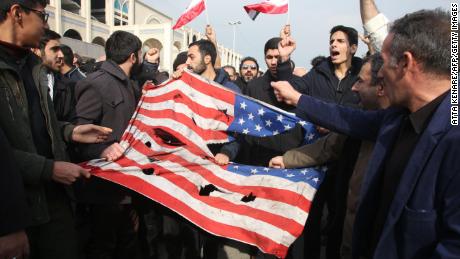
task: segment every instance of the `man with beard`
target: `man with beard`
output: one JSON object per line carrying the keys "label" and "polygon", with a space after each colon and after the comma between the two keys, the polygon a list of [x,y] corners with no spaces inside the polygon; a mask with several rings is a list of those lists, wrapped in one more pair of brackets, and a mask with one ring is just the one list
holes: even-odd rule
{"label": "man with beard", "polygon": [[240,75],[238,77],[234,82],[238,85],[243,93],[246,93],[247,83],[253,79],[258,77],[259,67],[259,66],[255,58],[251,57],[247,57],[243,58],[240,64],[239,71]]}
{"label": "man with beard", "polygon": [[[190,44],[189,46],[186,64],[190,70],[208,79],[216,82],[238,93],[241,93],[240,89],[233,83],[229,79],[224,69],[215,70],[214,68],[217,56],[217,52],[214,44],[208,40],[200,40]],[[215,156],[216,162],[220,165],[225,165],[236,157],[239,149],[239,145],[236,141],[222,145],[210,145],[211,150]]]}
{"label": "man with beard", "polygon": [[41,58],[46,69],[46,79],[48,84],[48,88],[50,96],[53,101],[53,104],[58,120],[72,122],[75,118],[75,96],[74,91],[75,87],[75,83],[69,79],[61,76],[60,71],[63,69],[64,63],[62,52],[60,46],[60,35],[54,31],[46,29],[44,35],[41,39],[39,48],[33,50],[35,54]]}
{"label": "man with beard", "polygon": [[[128,32],[116,31],[111,35],[107,41],[105,49],[107,60],[102,63],[100,70],[88,75],[86,79],[79,81],[76,87],[76,96],[77,100],[76,113],[78,124],[92,123],[113,128],[113,134],[105,141],[99,144],[80,145],[79,150],[79,157],[83,160],[102,158],[112,161],[123,155],[124,148],[118,143],[134,112],[140,97],[140,90],[130,78],[139,71],[142,63],[141,48],[142,44],[138,37]],[[96,178],[82,183],[76,195],[79,201],[89,204],[91,236],[86,250],[88,259],[95,258],[116,258],[138,258],[139,252],[136,229],[137,221],[137,216],[132,204],[132,194],[126,189],[118,185]]]}

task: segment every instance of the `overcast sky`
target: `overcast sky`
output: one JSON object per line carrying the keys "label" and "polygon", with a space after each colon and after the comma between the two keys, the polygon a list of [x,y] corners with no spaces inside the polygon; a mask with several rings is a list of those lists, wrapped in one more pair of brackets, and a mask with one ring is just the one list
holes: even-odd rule
{"label": "overcast sky", "polygon": [[[328,50],[329,30],[334,26],[340,24],[356,28],[361,34],[363,30],[361,23],[359,7],[359,0],[290,0],[291,31],[297,43],[297,48],[293,56],[296,66],[310,68],[310,60],[318,55],[328,56]],[[252,56],[256,58],[262,69],[266,68],[263,58],[263,46],[268,39],[279,35],[279,31],[287,21],[287,15],[270,15],[260,14],[255,21],[251,20],[243,8],[244,5],[256,3],[262,0],[206,0],[210,24],[215,28],[218,42],[229,48],[232,48],[233,32],[232,26],[227,24],[231,21],[241,21],[242,24],[236,27],[236,51],[245,56]],[[422,9],[432,9],[440,7],[449,11],[451,2],[459,2],[451,0],[376,0],[379,10],[387,15],[391,21],[407,13]],[[192,0],[141,0],[156,9],[173,18],[174,23]],[[196,30],[203,31],[207,20],[204,12],[188,25]],[[362,55],[368,50],[361,41],[358,50],[358,56]]]}

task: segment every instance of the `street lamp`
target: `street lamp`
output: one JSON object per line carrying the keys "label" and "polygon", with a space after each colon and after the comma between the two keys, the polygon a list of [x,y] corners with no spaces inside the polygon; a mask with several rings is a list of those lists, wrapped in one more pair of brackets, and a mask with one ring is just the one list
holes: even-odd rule
{"label": "street lamp", "polygon": [[240,22],[242,21],[231,21],[227,23],[232,26],[233,26],[233,42],[232,47],[234,53],[235,51],[235,47],[236,31],[236,26],[242,23]]}

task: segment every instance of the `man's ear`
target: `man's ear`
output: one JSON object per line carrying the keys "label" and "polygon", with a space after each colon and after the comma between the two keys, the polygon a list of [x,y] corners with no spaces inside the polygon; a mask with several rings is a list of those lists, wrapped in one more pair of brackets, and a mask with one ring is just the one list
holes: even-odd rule
{"label": "man's ear", "polygon": [[211,63],[211,56],[209,55],[205,55],[204,59],[204,63],[207,65]]}
{"label": "man's ear", "polygon": [[351,50],[351,54],[353,55],[356,54],[358,46],[355,44],[354,44],[350,46]]}
{"label": "man's ear", "polygon": [[385,94],[383,85],[380,83],[379,82],[376,86],[377,92],[377,96],[379,97],[383,97]]}
{"label": "man's ear", "polygon": [[135,64],[136,62],[136,53],[131,53],[129,59],[132,64]]}

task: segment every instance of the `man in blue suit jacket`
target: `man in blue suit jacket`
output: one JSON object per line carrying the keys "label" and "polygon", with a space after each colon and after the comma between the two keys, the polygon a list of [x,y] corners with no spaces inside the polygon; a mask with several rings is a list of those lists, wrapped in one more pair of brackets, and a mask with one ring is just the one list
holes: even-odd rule
{"label": "man in blue suit jacket", "polygon": [[[355,222],[353,238],[353,258],[460,258],[460,127],[451,125],[450,116],[451,105],[450,100],[450,14],[440,10],[422,10],[405,16],[394,23],[383,45],[382,52],[384,64],[378,75],[383,76],[384,88],[392,107],[386,110],[372,111],[363,111],[326,103],[298,93],[286,82],[272,83],[277,97],[289,104],[297,105],[297,115],[327,128],[359,138],[376,141],[374,152],[363,185],[360,203]],[[279,48],[294,48],[296,43],[286,37]]]}

